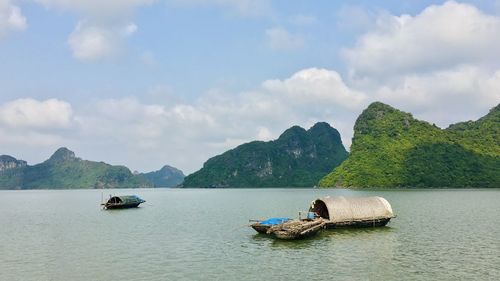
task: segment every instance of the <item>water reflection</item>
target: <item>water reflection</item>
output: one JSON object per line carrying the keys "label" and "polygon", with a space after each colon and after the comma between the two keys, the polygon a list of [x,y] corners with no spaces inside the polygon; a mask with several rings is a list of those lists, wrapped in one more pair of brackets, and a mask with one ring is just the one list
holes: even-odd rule
{"label": "water reflection", "polygon": [[368,235],[376,235],[393,233],[394,229],[389,226],[384,226],[382,227],[375,227],[353,228],[346,228],[328,229],[321,232],[321,235],[326,236],[330,236],[335,235],[340,238],[345,237],[352,237],[356,236],[358,238],[362,238]]}

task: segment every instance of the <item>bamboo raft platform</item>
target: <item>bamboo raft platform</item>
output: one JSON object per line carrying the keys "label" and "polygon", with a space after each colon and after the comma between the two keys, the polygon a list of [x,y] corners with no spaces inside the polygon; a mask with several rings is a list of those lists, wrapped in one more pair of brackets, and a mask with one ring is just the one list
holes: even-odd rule
{"label": "bamboo raft platform", "polygon": [[316,234],[325,227],[325,222],[322,218],[318,218],[313,220],[293,220],[276,225],[270,227],[265,233],[275,237],[279,239],[287,240],[300,239],[310,237]]}

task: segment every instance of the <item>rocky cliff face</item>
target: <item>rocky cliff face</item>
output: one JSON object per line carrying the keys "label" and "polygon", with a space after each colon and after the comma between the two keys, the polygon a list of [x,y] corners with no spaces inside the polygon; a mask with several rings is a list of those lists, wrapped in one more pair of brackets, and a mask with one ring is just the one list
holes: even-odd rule
{"label": "rocky cliff face", "polygon": [[20,168],[25,167],[27,166],[27,162],[22,160],[17,160],[16,158],[6,155],[0,155],[0,172],[7,170]]}

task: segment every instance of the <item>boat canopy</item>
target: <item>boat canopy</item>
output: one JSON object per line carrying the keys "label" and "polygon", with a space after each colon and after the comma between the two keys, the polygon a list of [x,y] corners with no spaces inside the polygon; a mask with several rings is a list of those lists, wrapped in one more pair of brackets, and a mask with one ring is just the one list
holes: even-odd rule
{"label": "boat canopy", "polygon": [[346,198],[342,196],[336,197],[327,197],[317,199],[311,203],[309,211],[317,213],[321,217],[334,223],[338,223],[350,221],[360,221],[393,218],[394,216],[391,206],[387,200],[381,197],[352,197]]}
{"label": "boat canopy", "polygon": [[108,202],[109,203],[129,204],[142,203],[146,201],[136,195],[124,195],[122,196],[114,196],[109,199]]}

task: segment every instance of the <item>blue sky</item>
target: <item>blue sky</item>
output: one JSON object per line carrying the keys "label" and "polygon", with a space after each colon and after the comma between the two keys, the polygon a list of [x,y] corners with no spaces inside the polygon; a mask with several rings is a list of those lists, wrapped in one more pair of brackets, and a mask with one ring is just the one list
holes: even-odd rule
{"label": "blue sky", "polygon": [[164,164],[174,165],[189,173],[199,168],[206,159],[244,142],[256,139],[267,140],[275,138],[285,129],[296,124],[307,127],[318,121],[327,121],[341,132],[345,145],[349,145],[355,118],[371,102],[379,100],[413,113],[417,117],[444,127],[453,122],[479,118],[499,102],[500,68],[497,49],[500,42],[500,1],[310,1],[222,0],[107,0],[0,0],[0,154],[8,154],[35,163],[47,158],[58,146],[67,146],[84,158],[123,164],[140,171],[158,169]]}

